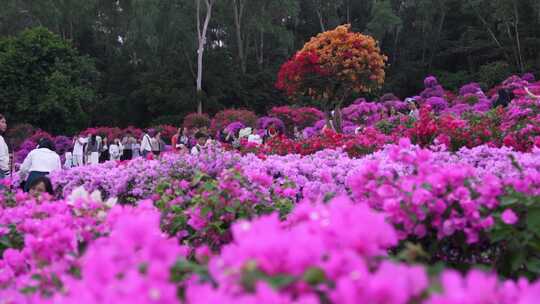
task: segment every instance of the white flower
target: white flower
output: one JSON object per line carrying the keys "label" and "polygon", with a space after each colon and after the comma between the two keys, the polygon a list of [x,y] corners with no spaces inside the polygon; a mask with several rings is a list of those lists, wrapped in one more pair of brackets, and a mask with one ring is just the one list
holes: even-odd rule
{"label": "white flower", "polygon": [[102,197],[100,191],[96,190],[94,191],[93,191],[91,195],[91,199],[95,202],[102,202]]}
{"label": "white flower", "polygon": [[117,203],[118,199],[115,197],[111,198],[110,198],[103,204],[106,206],[109,208],[110,208],[114,207]]}
{"label": "white flower", "polygon": [[74,205],[75,201],[76,201],[79,199],[88,199],[89,195],[88,193],[83,186],[80,186],[73,190],[69,196],[68,195],[67,201],[68,205]]}

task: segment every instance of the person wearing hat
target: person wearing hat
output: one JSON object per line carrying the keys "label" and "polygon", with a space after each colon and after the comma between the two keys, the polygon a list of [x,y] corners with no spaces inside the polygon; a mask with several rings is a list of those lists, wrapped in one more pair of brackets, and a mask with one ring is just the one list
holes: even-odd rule
{"label": "person wearing hat", "polygon": [[23,162],[20,168],[19,175],[22,181],[27,176],[23,188],[25,192],[28,192],[29,186],[33,180],[39,177],[48,175],[49,173],[58,170],[62,169],[60,157],[55,151],[54,145],[50,139],[43,138],[39,140],[38,147],[29,153]]}

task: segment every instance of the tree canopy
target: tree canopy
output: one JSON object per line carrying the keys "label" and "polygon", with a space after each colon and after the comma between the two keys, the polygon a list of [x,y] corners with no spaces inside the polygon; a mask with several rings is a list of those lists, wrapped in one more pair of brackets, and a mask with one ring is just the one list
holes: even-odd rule
{"label": "tree canopy", "polygon": [[11,121],[26,121],[53,132],[67,132],[86,127],[89,118],[86,113],[91,112],[95,98],[95,86],[97,75],[93,61],[87,57],[78,55],[76,51],[68,43],[44,28],[38,28],[27,30],[15,38],[4,39],[0,41],[0,112],[9,113]]}
{"label": "tree canopy", "polygon": [[[540,2],[536,0],[379,0],[354,1],[276,0],[212,0],[212,13],[205,42],[201,92],[197,93],[198,58],[197,54],[200,44],[197,28],[205,19],[205,0],[67,0],[34,1],[26,0],[5,0],[0,15],[0,37],[2,48],[2,68],[13,69],[15,74],[2,75],[2,109],[17,121],[34,123],[47,130],[62,131],[76,128],[81,124],[126,126],[132,124],[143,126],[160,123],[179,123],[185,115],[197,110],[197,101],[202,98],[204,112],[212,114],[224,108],[248,108],[258,113],[288,102],[285,95],[274,87],[280,66],[290,58],[313,36],[342,24],[351,24],[351,30],[373,36],[378,40],[382,53],[389,58],[385,84],[376,95],[388,92],[404,97],[418,91],[422,85],[421,80],[428,74],[435,74],[447,88],[454,89],[474,79],[487,87],[513,73],[540,72]],[[23,52],[25,41],[36,35],[46,36],[53,46],[51,52],[65,52],[67,57],[46,72],[21,68],[30,58],[12,56],[13,52]],[[62,117],[66,111],[77,113],[72,120],[64,120],[65,127],[53,126],[50,117]],[[38,101],[54,107],[39,106],[39,112],[28,111],[31,102]],[[23,31],[40,26],[55,34],[51,36],[41,29],[23,33]],[[9,82],[18,81],[21,90],[10,87]],[[197,25],[197,3],[200,8],[200,23]],[[4,101],[9,99],[10,105],[5,107]]]}

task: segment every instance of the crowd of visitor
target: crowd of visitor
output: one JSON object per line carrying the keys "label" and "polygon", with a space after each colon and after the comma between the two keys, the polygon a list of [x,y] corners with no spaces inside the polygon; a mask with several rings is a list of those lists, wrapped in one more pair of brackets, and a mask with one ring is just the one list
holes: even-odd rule
{"label": "crowd of visitor", "polygon": [[[179,128],[170,140],[170,146],[166,144],[159,130],[149,129],[138,137],[132,132],[128,130],[122,135],[114,138],[102,137],[95,134],[79,134],[74,136],[71,148],[64,155],[65,161],[63,165],[52,141],[46,138],[40,139],[36,147],[26,157],[15,174],[13,164],[12,155],[3,135],[7,128],[7,118],[0,113],[0,187],[5,187],[2,182],[6,176],[18,177],[21,182],[21,187],[26,192],[37,194],[45,192],[53,193],[52,186],[46,175],[56,170],[67,169],[79,166],[93,165],[109,161],[128,161],[135,158],[153,159],[158,158],[165,152],[197,155],[210,148],[227,145],[233,148],[238,148],[244,144],[260,145],[275,137],[279,136],[284,130],[274,124],[270,124],[261,130],[244,126],[240,123],[232,123],[211,136],[207,127],[197,128]],[[392,106],[382,113],[383,119],[403,115],[407,115],[419,119],[419,106],[414,97],[405,99],[407,106],[407,112],[397,112]],[[500,89],[492,107],[506,107],[514,97],[511,91]],[[321,132],[325,132],[328,128],[337,130],[333,124],[338,113],[332,112],[330,121],[322,128]],[[303,138],[303,133],[295,126],[292,136],[297,139]],[[363,127],[359,126],[355,130],[356,134],[363,132]],[[540,98],[531,93],[525,88],[529,97]]]}
{"label": "crowd of visitor", "polygon": [[44,192],[52,194],[53,190],[47,175],[56,170],[67,169],[79,166],[93,165],[109,161],[127,161],[137,158],[153,159],[158,158],[165,152],[197,155],[208,149],[226,144],[235,147],[239,147],[243,141],[258,145],[280,134],[280,130],[272,124],[266,131],[243,127],[220,131],[215,137],[210,136],[208,128],[179,128],[170,140],[170,145],[166,144],[160,131],[150,129],[143,133],[139,138],[129,130],[121,136],[109,139],[105,136],[79,134],[74,136],[70,151],[65,152],[63,165],[52,141],[46,138],[39,139],[37,146],[28,154],[16,172],[14,172],[12,156],[5,140],[2,135],[7,129],[7,119],[0,113],[0,181],[9,176],[17,176],[21,182],[21,187],[24,191],[36,195]]}

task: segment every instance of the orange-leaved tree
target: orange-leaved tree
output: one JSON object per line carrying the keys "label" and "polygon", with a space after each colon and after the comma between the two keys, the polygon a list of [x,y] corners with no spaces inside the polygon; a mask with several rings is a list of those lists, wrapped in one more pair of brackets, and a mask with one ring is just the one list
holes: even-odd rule
{"label": "orange-leaved tree", "polygon": [[343,101],[354,93],[367,93],[382,86],[385,78],[385,68],[387,57],[382,55],[376,40],[370,36],[352,32],[349,25],[342,25],[333,30],[324,32],[313,38],[287,62],[283,64],[279,72],[276,87],[286,93],[289,98],[296,101],[300,97],[309,97],[320,102],[328,118],[331,110],[335,109],[337,118],[335,128],[340,129],[339,110]]}

